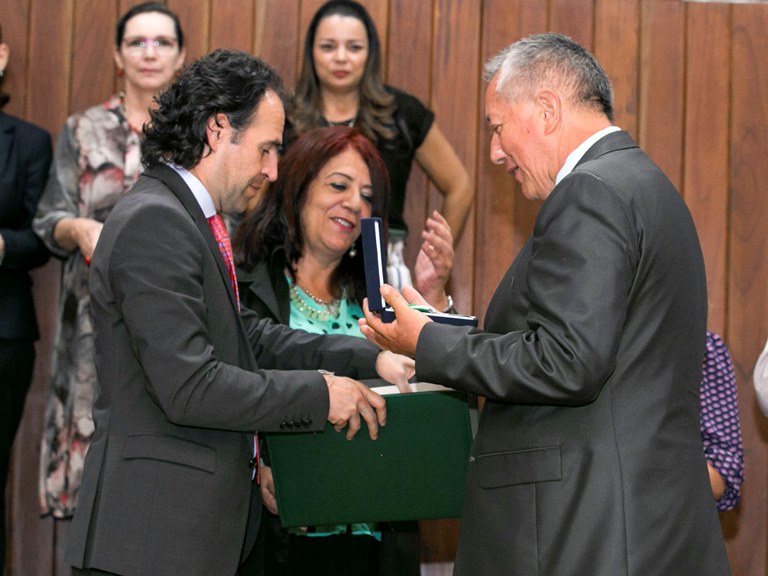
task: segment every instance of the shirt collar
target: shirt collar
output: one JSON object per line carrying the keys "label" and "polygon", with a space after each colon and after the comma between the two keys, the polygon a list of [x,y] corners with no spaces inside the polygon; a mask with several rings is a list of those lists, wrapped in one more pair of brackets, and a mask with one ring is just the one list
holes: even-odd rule
{"label": "shirt collar", "polygon": [[555,185],[559,184],[561,180],[570,174],[587,151],[599,140],[608,134],[614,132],[622,130],[616,126],[610,126],[595,133],[583,142],[568,155],[565,162],[557,175]]}
{"label": "shirt collar", "polygon": [[215,206],[210,194],[200,180],[188,170],[180,166],[168,162],[169,167],[178,173],[190,189],[207,219],[217,214]]}

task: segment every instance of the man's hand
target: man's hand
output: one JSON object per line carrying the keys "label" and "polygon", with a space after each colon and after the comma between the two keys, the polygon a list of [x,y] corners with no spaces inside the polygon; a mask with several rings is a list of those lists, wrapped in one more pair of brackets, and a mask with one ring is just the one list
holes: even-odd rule
{"label": "man's hand", "polygon": [[274,482],[271,467],[262,464],[259,469],[260,487],[263,504],[270,512],[276,515],[278,514],[278,509],[276,500]]}
{"label": "man's hand", "polygon": [[371,439],[375,440],[378,435],[378,427],[386,425],[386,406],[384,398],[360,382],[344,377],[340,377],[329,373],[324,375],[328,386],[330,405],[328,420],[334,427],[336,431],[341,431],[348,423],[349,427],[346,436],[348,440],[352,439],[361,427],[361,418],[366,421]]}
{"label": "man's hand", "polygon": [[376,370],[380,377],[389,382],[396,385],[400,392],[410,392],[409,379],[415,375],[415,361],[411,358],[385,350],[378,355],[376,363]]}
{"label": "man's hand", "polygon": [[363,304],[364,319],[360,319],[359,323],[362,334],[371,341],[386,350],[414,358],[418,341],[421,330],[425,324],[432,321],[428,316],[410,307],[409,303],[422,305],[427,304],[425,300],[414,288],[405,286],[402,293],[409,299],[407,300],[390,285],[384,284],[381,288],[381,293],[387,304],[393,308],[396,318],[392,323],[385,323],[376,315],[370,312],[366,298]]}

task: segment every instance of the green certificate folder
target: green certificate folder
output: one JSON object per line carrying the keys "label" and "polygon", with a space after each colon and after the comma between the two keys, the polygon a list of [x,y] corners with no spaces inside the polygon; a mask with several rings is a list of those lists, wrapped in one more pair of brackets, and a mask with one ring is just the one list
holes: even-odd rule
{"label": "green certificate folder", "polygon": [[[321,433],[266,434],[282,527],[460,517],[465,477],[472,436],[466,394],[431,384],[411,384],[415,392],[387,394],[387,425],[381,428],[376,442],[370,439],[365,424],[351,441],[346,440],[344,431],[337,433],[329,423]],[[392,386],[375,389],[381,394],[396,388]]]}

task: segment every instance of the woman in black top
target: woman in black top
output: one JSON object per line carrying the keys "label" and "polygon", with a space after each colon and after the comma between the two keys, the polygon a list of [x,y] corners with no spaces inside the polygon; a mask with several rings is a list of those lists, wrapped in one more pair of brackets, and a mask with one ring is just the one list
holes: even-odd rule
{"label": "woman in black top", "polygon": [[[374,141],[387,166],[391,183],[391,199],[388,219],[390,230],[390,283],[399,286],[411,283],[407,269],[397,270],[393,268],[402,261],[402,244],[407,230],[403,216],[406,186],[414,158],[444,197],[442,212],[454,238],[458,238],[465,224],[473,198],[468,175],[457,155],[434,121],[434,114],[413,96],[383,84],[381,76],[381,56],[378,35],[372,20],[363,6],[352,0],[332,0],[322,6],[313,17],[306,36],[301,73],[296,87],[295,98],[288,115],[294,133],[299,134],[322,125],[345,124],[354,126]],[[449,265],[441,273],[440,281],[447,282],[453,258],[451,253]],[[440,225],[433,216],[427,219],[427,230]],[[438,309],[448,308],[448,300],[441,302],[430,302]],[[425,255],[434,256],[427,253],[417,259],[416,268]],[[395,274],[402,274],[403,278],[391,277]]]}

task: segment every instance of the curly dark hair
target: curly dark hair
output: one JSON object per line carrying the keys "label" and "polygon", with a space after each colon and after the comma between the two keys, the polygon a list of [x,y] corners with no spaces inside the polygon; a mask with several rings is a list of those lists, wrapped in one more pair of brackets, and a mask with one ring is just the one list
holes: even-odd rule
{"label": "curly dark hair", "polygon": [[[241,221],[233,239],[235,260],[244,269],[250,271],[261,261],[267,261],[277,255],[284,260],[295,282],[295,265],[304,252],[304,240],[301,227],[301,215],[307,200],[308,190],[324,166],[332,159],[348,149],[356,151],[369,169],[373,193],[371,215],[384,218],[387,213],[389,197],[389,177],[385,164],[373,143],[356,129],[343,126],[333,126],[310,130],[299,137],[288,150],[280,162],[278,169],[278,179],[270,185],[258,207]],[[365,279],[361,241],[359,237],[355,242],[358,254],[354,259],[347,253],[343,256],[332,277],[332,292],[340,294],[345,288],[349,299],[361,303],[365,295]]]}
{"label": "curly dark hair", "polygon": [[395,117],[396,107],[394,97],[385,89],[381,75],[381,51],[379,37],[374,23],[364,6],[353,0],[330,0],[319,8],[310,22],[305,39],[301,69],[296,87],[290,115],[291,121],[297,134],[313,128],[325,125],[321,112],[321,99],[319,82],[315,68],[313,52],[317,28],[324,18],[335,15],[355,18],[364,24],[368,39],[368,56],[359,88],[360,92],[360,108],[355,126],[375,143],[394,139],[398,133]]}
{"label": "curly dark hair", "polygon": [[285,96],[281,80],[275,71],[259,58],[240,51],[219,49],[197,60],[184,70],[175,82],[155,100],[159,106],[150,112],[150,123],[144,127],[144,141],[142,147],[142,162],[148,167],[171,162],[187,169],[196,166],[206,152],[207,145],[206,126],[209,119],[220,113],[225,114],[233,128],[239,132],[248,127],[258,106],[268,91],[274,92],[285,102]]}

